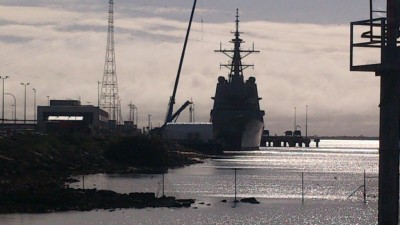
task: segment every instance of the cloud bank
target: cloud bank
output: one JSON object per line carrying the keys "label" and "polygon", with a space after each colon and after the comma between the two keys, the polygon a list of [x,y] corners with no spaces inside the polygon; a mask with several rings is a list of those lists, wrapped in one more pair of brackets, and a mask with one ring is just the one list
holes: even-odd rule
{"label": "cloud bank", "polygon": [[[261,103],[261,108],[266,111],[265,124],[272,134],[281,134],[286,130],[293,129],[294,113],[296,107],[297,124],[301,126],[304,133],[306,108],[308,104],[308,135],[378,135],[379,79],[371,73],[349,73],[349,27],[345,25],[323,25],[299,23],[270,22],[266,20],[247,20],[245,13],[241,18],[242,37],[246,42],[242,48],[252,48],[252,42],[261,53],[250,56],[243,61],[256,64],[254,69],[245,70],[245,77],[256,76]],[[27,97],[28,119],[33,117],[33,87],[37,90],[37,105],[47,105],[47,95],[52,99],[80,99],[83,104],[97,105],[97,81],[102,81],[107,33],[107,5],[104,12],[90,11],[86,13],[68,9],[40,6],[4,6],[0,7],[0,76],[11,76],[6,81],[5,92],[13,93],[17,98],[17,118],[23,118],[23,106],[24,90],[20,82],[29,82]],[[160,16],[147,17],[129,16],[116,13],[115,24],[115,44],[118,82],[124,119],[128,117],[128,104],[132,101],[139,109],[139,126],[147,125],[147,115],[151,114],[154,127],[163,123],[169,98],[172,92],[187,25],[186,21],[171,19]],[[228,63],[228,57],[214,53],[222,41],[223,48],[231,48],[230,40],[234,29],[234,17],[231,22],[200,23],[197,19],[193,25],[177,94],[175,109],[179,108],[185,101],[192,98],[196,105],[196,121],[208,121],[218,76],[227,76],[228,71],[219,68],[220,63]],[[11,109],[12,99],[6,96],[6,118],[11,118]],[[180,121],[188,121],[188,115],[186,111],[180,116]],[[155,12],[162,15],[167,9],[160,8]],[[177,13],[179,8],[167,8]]]}

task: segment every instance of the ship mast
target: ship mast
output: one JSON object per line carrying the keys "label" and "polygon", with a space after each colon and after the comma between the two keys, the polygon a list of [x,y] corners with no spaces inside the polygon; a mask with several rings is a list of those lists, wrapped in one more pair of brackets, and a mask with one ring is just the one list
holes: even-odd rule
{"label": "ship mast", "polygon": [[[228,82],[231,83],[244,83],[243,71],[249,67],[254,67],[254,64],[242,64],[242,59],[246,57],[252,53],[258,53],[261,51],[254,50],[254,43],[252,49],[248,50],[241,50],[241,44],[245,42],[239,37],[242,32],[239,32],[239,22],[240,24],[239,15],[239,9],[236,10],[236,31],[232,32],[235,38],[229,42],[234,44],[234,49],[229,50],[225,49],[222,49],[222,43],[220,46],[220,50],[215,50],[214,52],[222,53],[231,58],[231,64],[221,64],[220,67],[224,67],[230,69],[229,79]],[[241,54],[244,53],[244,55]]]}

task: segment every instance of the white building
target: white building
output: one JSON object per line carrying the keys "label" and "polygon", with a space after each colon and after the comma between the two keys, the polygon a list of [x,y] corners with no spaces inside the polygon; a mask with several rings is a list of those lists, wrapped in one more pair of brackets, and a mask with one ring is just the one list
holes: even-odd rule
{"label": "white building", "polygon": [[213,140],[213,127],[212,123],[167,123],[163,130],[163,138],[166,139],[172,140],[189,141],[198,141],[206,143],[212,140]]}

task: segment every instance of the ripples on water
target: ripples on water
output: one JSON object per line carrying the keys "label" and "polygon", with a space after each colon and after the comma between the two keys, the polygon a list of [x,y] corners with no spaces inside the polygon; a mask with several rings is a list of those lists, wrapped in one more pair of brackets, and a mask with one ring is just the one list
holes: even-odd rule
{"label": "ripples on water", "polygon": [[[347,200],[348,196],[358,187],[363,184],[363,176],[364,170],[370,175],[376,176],[378,167],[378,141],[348,141],[322,140],[320,144],[321,148],[264,148],[259,151],[228,154],[221,158],[209,160],[205,163],[179,169],[171,170],[165,176],[165,194],[183,198],[197,198],[196,209],[165,209],[123,210],[112,212],[104,211],[80,213],[75,212],[40,215],[33,215],[33,220],[26,224],[51,224],[53,217],[59,222],[61,218],[72,223],[53,223],[56,224],[76,224],[76,217],[86,222],[80,224],[126,224],[376,224],[376,199],[372,197],[377,194],[377,179],[367,179],[367,188],[369,196],[367,206],[362,203],[362,193],[358,192],[354,196]],[[134,192],[154,192],[161,196],[162,185],[162,175],[107,175],[100,174],[85,177],[85,187],[91,187],[101,189],[108,189],[123,193]],[[237,197],[255,197],[261,202],[260,206],[241,203],[233,206],[234,186],[234,173],[233,168],[237,168]],[[301,173],[304,172],[304,187],[305,205],[301,205],[302,187]],[[25,214],[8,217],[10,224],[18,224],[15,217],[26,218]],[[221,203],[221,199],[227,199],[229,203]],[[75,183],[74,187],[79,187],[81,183]],[[0,216],[0,224],[5,219]]]}

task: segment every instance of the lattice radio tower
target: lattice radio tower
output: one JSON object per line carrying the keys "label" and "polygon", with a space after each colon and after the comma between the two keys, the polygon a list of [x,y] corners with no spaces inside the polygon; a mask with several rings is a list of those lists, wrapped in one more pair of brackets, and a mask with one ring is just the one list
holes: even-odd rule
{"label": "lattice radio tower", "polygon": [[109,8],[108,29],[107,44],[105,60],[104,71],[101,89],[100,104],[101,108],[109,113],[109,120],[115,120],[118,124],[122,118],[119,118],[121,113],[119,113],[120,105],[117,79],[115,58],[114,37],[114,4],[113,0],[109,0]]}

